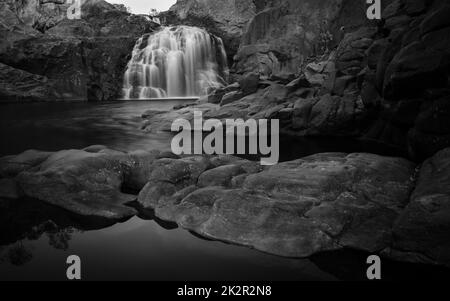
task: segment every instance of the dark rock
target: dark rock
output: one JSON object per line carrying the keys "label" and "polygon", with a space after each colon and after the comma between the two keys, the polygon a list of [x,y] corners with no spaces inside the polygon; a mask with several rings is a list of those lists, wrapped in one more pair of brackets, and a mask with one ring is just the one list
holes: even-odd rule
{"label": "dark rock", "polygon": [[47,101],[48,96],[52,94],[48,78],[40,75],[32,74],[22,70],[13,68],[4,64],[0,63],[0,101],[4,102],[9,101]]}
{"label": "dark rock", "polygon": [[442,5],[442,7],[433,12],[429,13],[427,16],[423,21],[420,27],[421,33],[425,34],[429,32],[439,30],[445,27],[449,27],[450,25],[450,21],[448,17],[450,14],[450,6],[446,5]]}
{"label": "dark rock", "polygon": [[444,264],[450,267],[450,242],[448,234],[450,230],[450,185],[450,149],[445,149],[426,161],[421,168],[417,181],[417,185],[412,195],[410,203],[395,223],[394,232],[394,241],[393,248],[399,250],[403,255],[403,260],[419,260],[427,263]]}
{"label": "dark rock", "polygon": [[[265,1],[265,9],[259,11],[249,24],[248,28],[243,37],[241,46],[235,59],[235,68],[238,74],[255,71],[269,78],[272,74],[287,73],[297,73],[305,58],[314,54],[322,54],[333,47],[339,41],[342,34],[341,28],[345,26],[349,28],[360,26],[367,23],[367,19],[361,12],[366,9],[362,1],[317,1],[307,0],[301,1],[284,0],[280,1]],[[262,2],[259,6],[264,6]]]}
{"label": "dark rock", "polygon": [[300,88],[310,87],[310,85],[308,81],[307,81],[305,77],[300,77],[296,79],[295,79],[287,84],[286,87],[290,90],[288,91],[293,92],[299,89]]}
{"label": "dark rock", "polygon": [[447,84],[447,72],[449,67],[448,54],[437,49],[433,49],[433,45],[427,45],[421,42],[415,42],[402,49],[393,59],[386,71],[384,85],[384,96],[389,99],[392,99],[416,95],[420,95],[426,88],[445,87]]}
{"label": "dark rock", "polygon": [[385,39],[381,39],[373,42],[373,43],[369,48],[366,53],[367,59],[368,59],[367,64],[369,68],[376,70],[379,61],[380,61],[382,53],[383,53],[389,44],[389,42]]}
{"label": "dark rock", "polygon": [[414,124],[408,134],[408,142],[409,148],[412,152],[412,155],[417,158],[426,158],[431,156],[438,151],[447,147],[450,145],[450,104],[447,96],[446,96],[425,102],[418,113]]}
{"label": "dark rock", "polygon": [[255,72],[252,72],[241,77],[239,84],[241,88],[244,95],[245,96],[253,93],[257,91],[260,78],[260,74]]}
{"label": "dark rock", "polygon": [[281,84],[285,84],[286,85],[295,80],[296,76],[294,73],[279,73],[275,74],[272,74],[270,80],[277,82]]}
{"label": "dark rock", "polygon": [[302,100],[294,107],[294,115],[292,123],[295,133],[307,136],[337,135],[348,136],[355,135],[358,133],[359,123],[364,116],[364,105],[359,97],[349,95],[342,97],[327,94],[319,98]]}
{"label": "dark rock", "polygon": [[127,154],[100,146],[92,146],[83,150],[72,150],[49,153],[34,151],[28,151],[16,156],[5,157],[0,159],[0,191],[1,197],[16,199],[23,196],[29,199],[36,199],[67,210],[80,215],[85,216],[104,218],[110,220],[121,220],[136,214],[135,210],[124,205],[135,200],[135,196],[123,193],[121,189],[133,189],[138,190],[146,184],[151,172],[150,166],[160,152],[138,152]]}
{"label": "dark rock", "polygon": [[45,161],[53,153],[47,152],[42,152],[34,150],[30,150],[16,156],[9,156],[0,158],[0,177],[11,178],[16,177],[20,172],[26,171],[35,167],[39,165]]}
{"label": "dark rock", "polygon": [[232,91],[234,92],[230,92],[224,95],[221,101],[220,105],[223,106],[230,104],[241,99],[245,96],[244,93],[243,93],[239,91]]}
{"label": "dark rock", "polygon": [[17,175],[17,181],[25,196],[43,201],[83,216],[95,216],[114,220],[118,220],[135,215],[135,210],[123,204],[133,201],[136,197],[120,192],[124,181],[122,160],[126,160],[126,155],[122,153],[103,150],[98,153],[90,153],[82,151],[71,150],[58,152],[51,155],[47,160],[40,164],[38,169],[25,171]]}
{"label": "dark rock", "polygon": [[346,89],[349,85],[350,83],[355,81],[355,77],[351,75],[347,75],[345,76],[344,76],[336,78],[333,90],[333,93],[339,96],[343,96]]}

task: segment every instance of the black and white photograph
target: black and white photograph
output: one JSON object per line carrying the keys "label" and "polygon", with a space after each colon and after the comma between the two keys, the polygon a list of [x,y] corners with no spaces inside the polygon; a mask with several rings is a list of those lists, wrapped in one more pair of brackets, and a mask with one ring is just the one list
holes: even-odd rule
{"label": "black and white photograph", "polygon": [[277,283],[298,291],[306,283],[450,281],[450,0],[0,0],[0,282],[38,282],[147,281],[158,290],[165,283],[173,288],[166,290],[166,297],[194,296],[204,299],[221,296],[278,296]]}

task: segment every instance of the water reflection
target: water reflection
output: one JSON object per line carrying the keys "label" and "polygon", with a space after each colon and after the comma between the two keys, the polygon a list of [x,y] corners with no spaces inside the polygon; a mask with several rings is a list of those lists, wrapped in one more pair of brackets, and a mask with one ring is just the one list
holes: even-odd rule
{"label": "water reflection", "polygon": [[89,280],[257,280],[334,280],[334,277],[320,270],[309,260],[288,259],[269,255],[245,248],[199,238],[179,228],[174,224],[164,222],[156,218],[151,211],[141,211],[137,217],[112,225],[104,220],[81,217],[35,200],[22,200],[12,203],[10,207],[0,209],[0,280],[65,280],[66,257],[75,254],[82,258],[84,279]]}
{"label": "water reflection", "polygon": [[184,101],[166,101],[142,101],[93,104],[87,103],[50,103],[24,104],[12,104],[2,105],[0,112],[0,156],[16,154],[29,149],[36,149],[50,151],[58,151],[64,149],[81,149],[88,146],[102,144],[118,150],[127,151],[153,149],[170,150],[170,133],[164,134],[158,134],[146,133],[141,130],[142,122],[141,114],[147,110],[169,110],[175,105],[182,103]]}

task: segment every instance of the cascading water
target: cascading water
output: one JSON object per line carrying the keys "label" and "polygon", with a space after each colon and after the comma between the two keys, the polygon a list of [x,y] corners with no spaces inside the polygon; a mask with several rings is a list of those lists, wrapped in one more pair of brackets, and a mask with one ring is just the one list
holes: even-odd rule
{"label": "cascading water", "polygon": [[209,34],[204,29],[186,26],[165,27],[159,32],[141,37],[136,43],[124,77],[124,99],[131,99],[167,98],[194,97],[205,95],[212,89],[221,87],[226,83],[228,72],[227,58],[222,40]]}

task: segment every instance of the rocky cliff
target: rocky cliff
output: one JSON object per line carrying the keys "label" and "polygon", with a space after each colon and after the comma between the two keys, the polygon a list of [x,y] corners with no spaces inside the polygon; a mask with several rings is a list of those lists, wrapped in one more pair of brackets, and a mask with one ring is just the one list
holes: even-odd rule
{"label": "rocky cliff", "polygon": [[368,23],[365,13],[366,7],[364,1],[352,0],[345,1],[339,0],[307,0],[301,1],[273,0],[264,2],[264,6],[260,3],[259,12],[250,22],[243,36],[236,60],[235,71],[240,74],[257,70],[260,74],[268,76],[279,73],[293,73],[298,72],[301,65],[310,55],[318,55],[335,46],[342,38],[344,34]]}
{"label": "rocky cliff", "polygon": [[[60,1],[46,1],[28,0],[26,1],[10,1],[0,4],[0,12],[3,21],[0,25],[0,30],[5,38],[0,43],[0,61],[4,67],[0,68],[1,76],[0,98],[4,101],[53,100],[106,100],[120,97],[123,72],[136,39],[145,33],[151,32],[158,26],[143,16],[136,16],[120,10],[105,1],[97,0],[85,1],[82,7],[82,18],[78,20],[70,20],[66,17],[68,5]],[[11,72],[17,76],[10,77]],[[41,85],[40,89],[34,88]]]}

